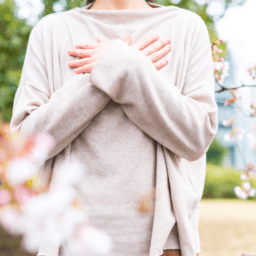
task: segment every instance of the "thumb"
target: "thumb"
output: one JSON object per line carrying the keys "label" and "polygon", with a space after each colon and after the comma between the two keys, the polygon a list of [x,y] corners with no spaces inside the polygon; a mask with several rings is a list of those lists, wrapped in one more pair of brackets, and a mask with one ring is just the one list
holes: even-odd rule
{"label": "thumb", "polygon": [[130,35],[128,34],[127,33],[125,40],[123,41],[129,45],[129,46],[132,45],[132,39]]}

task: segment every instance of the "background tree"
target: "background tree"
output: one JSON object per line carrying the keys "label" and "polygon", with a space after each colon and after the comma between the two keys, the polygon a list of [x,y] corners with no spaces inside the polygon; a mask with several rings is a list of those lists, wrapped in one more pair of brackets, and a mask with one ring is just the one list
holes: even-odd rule
{"label": "background tree", "polygon": [[[25,19],[21,19],[17,17],[18,8],[14,0],[2,0],[0,3],[0,80],[0,115],[4,122],[10,122],[12,114],[12,110],[14,97],[16,91],[20,80],[28,40],[32,27],[27,24]],[[214,0],[205,0],[205,4],[202,5],[198,4],[198,0],[183,0],[177,1],[159,0],[155,2],[166,6],[171,5],[190,10],[201,16],[205,22],[208,28],[211,40],[211,42],[218,40],[217,34],[215,29],[213,17],[209,16],[206,11],[207,8]],[[56,12],[57,6],[62,7],[62,11],[66,11],[78,7],[82,7],[87,4],[87,0],[41,0],[45,7],[43,11],[38,18],[39,20],[48,14]],[[226,9],[230,6],[236,4],[242,4],[246,0],[224,0]],[[225,50],[226,48],[225,44],[220,47],[223,51],[222,58],[226,54]]]}
{"label": "background tree", "polygon": [[4,122],[9,122],[11,117],[13,104],[13,100],[20,78],[26,50],[28,38],[31,31],[32,27],[27,25],[25,21],[16,17],[17,10],[17,6],[13,0],[9,0],[7,1],[0,2],[0,114]]}

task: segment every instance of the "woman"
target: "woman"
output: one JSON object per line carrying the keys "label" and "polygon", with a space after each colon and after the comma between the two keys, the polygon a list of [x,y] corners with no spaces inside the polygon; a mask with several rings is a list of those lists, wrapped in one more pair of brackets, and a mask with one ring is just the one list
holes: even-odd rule
{"label": "woman", "polygon": [[[55,140],[55,146],[49,154],[44,166],[42,176],[50,185],[55,182],[55,173],[61,170],[61,166],[67,164],[73,159],[79,159],[84,166],[85,174],[79,185],[81,196],[87,207],[90,223],[107,232],[113,240],[114,246],[111,256],[167,256],[174,255],[191,256],[200,254],[200,240],[198,231],[199,209],[204,184],[206,165],[206,152],[216,133],[218,125],[217,106],[215,100],[213,67],[209,35],[203,20],[194,12],[171,6],[167,7],[142,0],[95,0],[84,7],[48,15],[39,21],[31,32],[19,87],[15,96],[12,119],[10,126],[12,130],[19,130],[23,135],[27,136],[35,132],[48,132]],[[59,244],[55,244],[50,241],[42,241],[38,255],[58,256],[59,252]],[[145,199],[152,198],[151,206],[148,211],[141,211],[141,203]],[[129,35],[128,39],[120,40]],[[153,37],[156,33],[160,37]]]}

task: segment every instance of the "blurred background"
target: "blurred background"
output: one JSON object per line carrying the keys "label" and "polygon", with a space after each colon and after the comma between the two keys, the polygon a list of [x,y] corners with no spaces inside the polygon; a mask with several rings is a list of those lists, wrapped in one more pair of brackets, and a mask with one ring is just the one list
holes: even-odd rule
{"label": "blurred background", "polygon": [[[233,95],[227,90],[220,93],[216,92],[216,99],[219,109],[219,127],[218,132],[207,152],[207,162],[206,181],[201,204],[201,211],[199,229],[201,240],[201,256],[208,256],[219,255],[232,256],[245,254],[256,255],[256,244],[253,240],[256,236],[256,209],[255,196],[244,200],[237,197],[234,192],[234,186],[241,186],[242,180],[240,179],[241,171],[249,162],[256,163],[256,152],[249,147],[249,142],[247,137],[237,141],[231,141],[225,140],[225,135],[231,131],[231,127],[224,126],[221,122],[235,116],[236,120],[236,127],[244,129],[246,133],[253,133],[254,117],[250,118],[246,115],[249,105],[255,102],[255,88],[252,86],[241,89],[240,109],[231,105],[225,106],[224,102]],[[219,47],[224,51],[221,55],[229,64],[229,74],[225,79],[223,85],[227,87],[243,85],[256,85],[256,81],[249,77],[247,67],[252,64],[256,65],[256,35],[255,31],[256,17],[256,0],[157,0],[156,4],[177,6],[196,13],[202,17],[208,28],[211,42],[221,39],[226,42]],[[82,7],[88,3],[82,0],[0,0],[0,114],[4,122],[10,122],[12,111],[14,96],[20,80],[29,35],[34,25],[44,16],[56,12],[62,12],[77,7]],[[19,249],[20,239],[11,237],[0,229],[0,256],[29,255]],[[256,187],[255,173],[251,173],[250,180],[251,187]],[[216,82],[216,90],[221,89]]]}

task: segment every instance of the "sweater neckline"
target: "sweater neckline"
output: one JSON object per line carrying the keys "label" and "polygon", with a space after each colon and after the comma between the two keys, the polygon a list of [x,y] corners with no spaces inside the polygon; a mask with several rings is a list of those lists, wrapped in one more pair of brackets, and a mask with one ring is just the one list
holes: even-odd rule
{"label": "sweater neckline", "polygon": [[79,8],[80,10],[81,11],[87,14],[91,14],[110,15],[118,15],[129,14],[133,15],[140,14],[148,14],[159,13],[163,11],[163,9],[167,9],[172,7],[174,6],[166,6],[154,3],[148,2],[147,3],[147,4],[154,8],[144,9],[132,9],[114,10],[94,10],[88,9],[95,3],[92,3],[88,4],[81,8]]}

